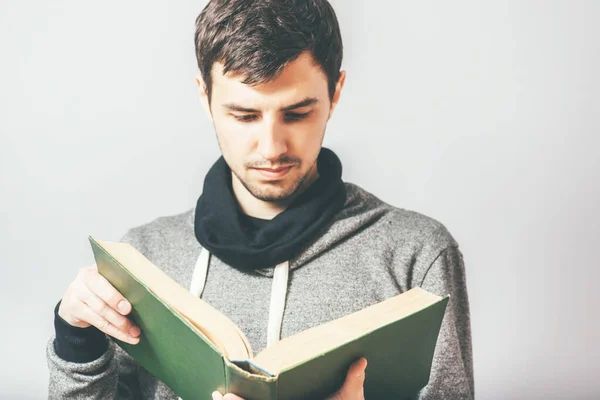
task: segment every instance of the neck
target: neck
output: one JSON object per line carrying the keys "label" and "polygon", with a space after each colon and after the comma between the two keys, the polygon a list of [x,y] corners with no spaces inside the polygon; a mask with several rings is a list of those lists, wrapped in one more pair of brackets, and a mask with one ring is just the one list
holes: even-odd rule
{"label": "neck", "polygon": [[261,200],[253,196],[232,172],[232,186],[234,194],[242,210],[246,215],[257,218],[270,220],[282,212],[302,193],[313,183],[319,178],[316,162],[299,189],[291,196],[283,200],[270,202]]}

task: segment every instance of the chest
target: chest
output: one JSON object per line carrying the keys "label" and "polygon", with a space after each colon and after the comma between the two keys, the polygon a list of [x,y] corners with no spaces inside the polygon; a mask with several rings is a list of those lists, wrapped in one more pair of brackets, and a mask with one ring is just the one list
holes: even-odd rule
{"label": "chest", "polygon": [[[346,252],[328,252],[297,268],[292,265],[287,284],[286,297],[281,333],[282,338],[341,317],[364,308],[399,293],[400,289],[395,279],[390,273],[385,257],[363,257],[359,254],[354,254]],[[266,347],[269,311],[273,282],[271,274],[264,272],[243,272],[233,268],[212,257],[202,298],[227,316],[238,325],[247,337],[255,353],[259,352]]]}

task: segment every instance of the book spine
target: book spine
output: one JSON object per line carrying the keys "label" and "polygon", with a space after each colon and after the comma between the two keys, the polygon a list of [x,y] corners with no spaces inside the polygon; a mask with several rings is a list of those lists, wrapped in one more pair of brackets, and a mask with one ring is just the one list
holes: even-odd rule
{"label": "book spine", "polygon": [[232,393],[241,397],[245,400],[277,400],[277,378],[248,372],[237,365],[224,358],[225,369],[226,387],[228,393]]}

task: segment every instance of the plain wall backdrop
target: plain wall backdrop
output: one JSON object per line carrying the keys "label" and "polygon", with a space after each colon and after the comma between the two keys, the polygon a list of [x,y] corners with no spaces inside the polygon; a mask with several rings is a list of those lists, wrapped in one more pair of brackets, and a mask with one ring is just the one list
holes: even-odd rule
{"label": "plain wall backdrop", "polygon": [[[600,269],[597,252],[600,235],[600,170],[598,151],[600,144],[600,1],[443,1],[334,0],[345,43],[344,68],[348,75],[341,101],[327,129],[325,145],[337,152],[344,165],[343,179],[360,185],[390,204],[422,212],[444,223],[460,244],[465,258],[472,316],[476,394],[479,399],[600,398],[599,295]],[[194,207],[206,172],[220,154],[213,131],[202,109],[195,89],[194,21],[205,1],[0,1],[0,247],[2,319],[0,346],[0,399],[44,399],[47,395],[46,344],[53,331],[53,309],[79,268],[93,261],[87,235],[115,241],[129,228]]]}

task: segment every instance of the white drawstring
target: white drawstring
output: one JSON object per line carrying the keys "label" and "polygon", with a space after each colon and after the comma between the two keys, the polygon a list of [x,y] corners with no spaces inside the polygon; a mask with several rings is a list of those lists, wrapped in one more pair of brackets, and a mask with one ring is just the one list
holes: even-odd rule
{"label": "white drawstring", "polygon": [[[267,346],[277,342],[280,338],[282,324],[286,298],[289,272],[289,262],[286,261],[276,266],[274,272],[271,295],[267,333]],[[203,248],[200,252],[193,273],[189,290],[194,296],[201,297],[206,283],[211,254]]]}
{"label": "white drawstring", "polygon": [[[289,271],[289,262],[287,261],[276,266],[274,272],[271,295],[267,333],[267,347],[272,344],[280,340],[281,329],[283,320],[287,290]],[[198,297],[201,297],[206,283],[211,256],[210,252],[202,248],[196,262],[191,281],[189,292]]]}
{"label": "white drawstring", "polygon": [[274,273],[271,294],[267,335],[267,347],[280,340],[280,336],[285,305],[287,289],[289,269],[289,262],[287,261],[276,266]]}
{"label": "white drawstring", "polygon": [[210,252],[202,249],[196,262],[191,281],[190,287],[189,289],[190,293],[198,297],[201,297],[204,289],[207,278],[208,269],[210,261]]}

